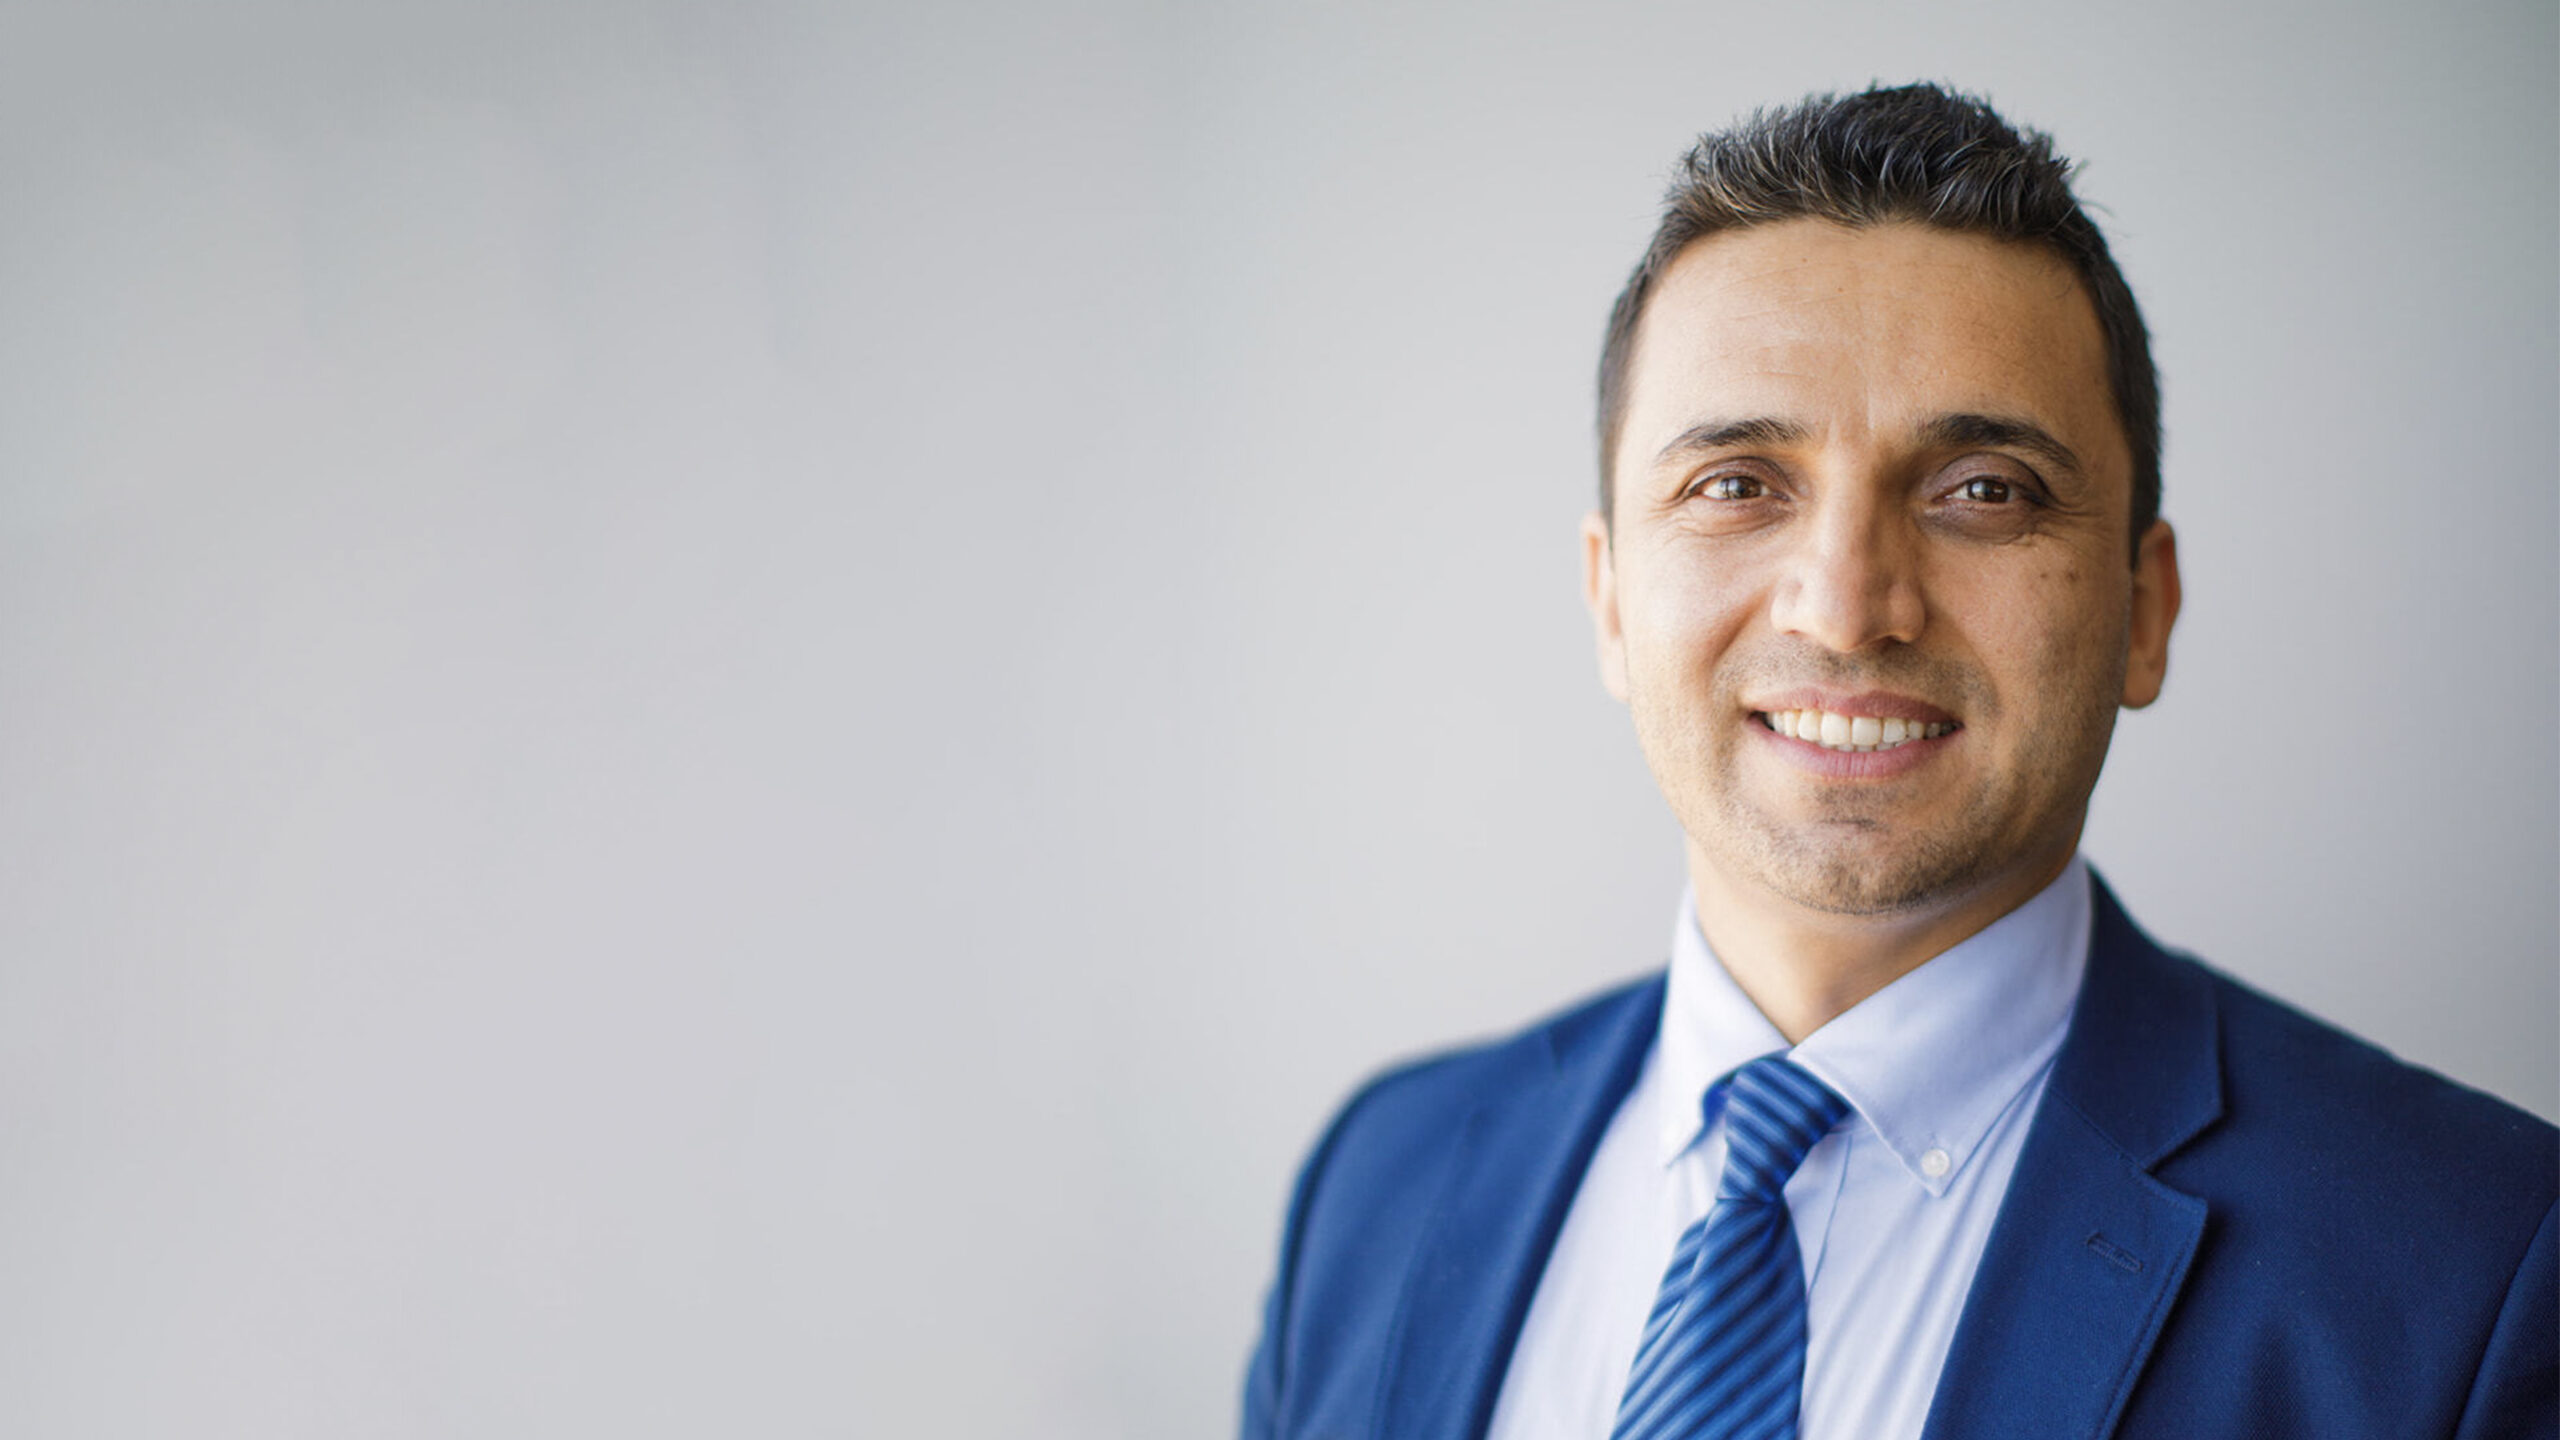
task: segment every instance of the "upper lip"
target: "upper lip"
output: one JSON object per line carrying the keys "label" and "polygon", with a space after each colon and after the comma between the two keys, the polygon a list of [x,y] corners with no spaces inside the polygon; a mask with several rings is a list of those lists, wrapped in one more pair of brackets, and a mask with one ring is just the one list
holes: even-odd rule
{"label": "upper lip", "polygon": [[1761,697],[1750,702],[1753,712],[1761,714],[1801,710],[1819,710],[1842,715],[1901,719],[1907,722],[1950,725],[1958,723],[1957,717],[1941,708],[1909,696],[1878,690],[1845,692],[1814,687],[1805,687]]}

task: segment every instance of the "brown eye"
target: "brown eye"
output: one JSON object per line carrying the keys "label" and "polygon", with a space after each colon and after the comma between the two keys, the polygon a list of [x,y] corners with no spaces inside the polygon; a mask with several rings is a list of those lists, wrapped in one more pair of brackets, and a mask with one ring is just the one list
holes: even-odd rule
{"label": "brown eye", "polygon": [[1978,477],[1965,482],[1958,494],[1970,501],[1987,504],[2004,504],[2013,498],[2013,489],[2007,482],[1992,477]]}
{"label": "brown eye", "polygon": [[1715,500],[1735,501],[1759,498],[1767,492],[1763,483],[1752,475],[1735,473],[1715,476],[1703,482],[1696,493]]}

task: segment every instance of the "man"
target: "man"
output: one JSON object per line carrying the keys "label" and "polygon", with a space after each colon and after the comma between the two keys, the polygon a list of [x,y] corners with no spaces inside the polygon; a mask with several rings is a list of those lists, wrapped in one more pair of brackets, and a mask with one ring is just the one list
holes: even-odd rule
{"label": "man", "polygon": [[1301,1173],[1244,1409],[1248,1437],[1896,1437],[2545,1436],[2555,1433],[2557,1144],[2541,1121],[2410,1067],[2151,943],[2076,855],[2116,711],[2158,696],[2180,595],[2174,540],[2159,503],[2157,392],[2141,316],[2049,143],[1963,96],[1914,87],[1815,100],[1700,141],[1612,318],[1600,373],[1601,507],[1583,526],[1587,587],[1604,683],[1629,706],[1644,757],[1686,832],[1689,881],[1668,971],[1510,1039],[1387,1074],[1345,1107]]}

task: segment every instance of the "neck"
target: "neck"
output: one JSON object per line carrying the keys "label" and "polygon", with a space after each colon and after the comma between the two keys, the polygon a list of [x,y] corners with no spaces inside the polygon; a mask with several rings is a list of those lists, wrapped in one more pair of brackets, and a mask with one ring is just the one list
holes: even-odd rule
{"label": "neck", "polygon": [[1877,914],[1843,914],[1807,908],[1752,880],[1728,875],[1692,846],[1689,866],[1701,928],[1713,952],[1743,992],[1791,1045],[1909,972],[1984,929],[2030,899],[2062,873],[2076,846],[2047,863],[1993,879],[1944,901]]}

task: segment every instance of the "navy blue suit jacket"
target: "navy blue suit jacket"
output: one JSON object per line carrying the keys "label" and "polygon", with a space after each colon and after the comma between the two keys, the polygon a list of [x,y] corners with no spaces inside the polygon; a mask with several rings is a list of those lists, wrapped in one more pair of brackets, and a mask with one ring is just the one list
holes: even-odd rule
{"label": "navy blue suit jacket", "polygon": [[[2554,1203],[2560,1192],[2560,1134],[2522,1111],[2413,1067],[2149,941],[2099,885],[2085,986],[1966,1302],[1925,1431],[1929,1440],[2449,1437],[2552,1437],[2560,1428]],[[1510,1040],[1399,1069],[1370,1084],[1339,1114],[1300,1174],[1243,1410],[1247,1440],[1473,1440],[1483,1434],[1528,1303],[1588,1161],[1656,1034],[1663,991],[1660,978],[1617,991]]]}

